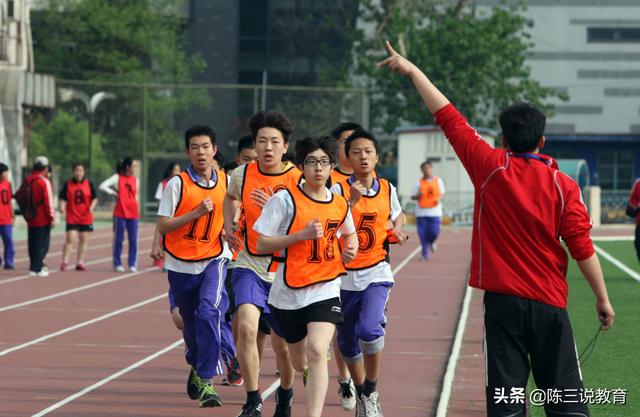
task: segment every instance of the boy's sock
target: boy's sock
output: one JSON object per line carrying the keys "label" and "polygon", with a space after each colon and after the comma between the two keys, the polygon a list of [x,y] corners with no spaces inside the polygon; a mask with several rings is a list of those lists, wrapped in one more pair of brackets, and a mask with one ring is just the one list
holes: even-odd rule
{"label": "boy's sock", "polygon": [[293,396],[293,389],[285,389],[280,386],[277,392],[277,396],[278,402],[287,402],[291,400]]}
{"label": "boy's sock", "polygon": [[363,394],[364,390],[364,384],[357,385],[356,383],[355,387],[358,399],[359,398],[361,398]]}
{"label": "boy's sock", "polygon": [[262,401],[261,397],[258,390],[254,391],[248,391],[247,394],[247,403],[261,403]]}
{"label": "boy's sock", "polygon": [[376,390],[377,381],[370,381],[366,378],[364,383],[363,390],[363,394],[368,397],[372,394],[371,393],[375,392]]}

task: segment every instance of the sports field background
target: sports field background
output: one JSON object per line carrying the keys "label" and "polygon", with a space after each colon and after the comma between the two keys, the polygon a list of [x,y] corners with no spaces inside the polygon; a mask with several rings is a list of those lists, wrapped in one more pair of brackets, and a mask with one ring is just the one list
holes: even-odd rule
{"label": "sports field background", "polygon": [[[640,416],[640,282],[634,280],[631,276],[600,256],[602,266],[611,302],[616,313],[615,325],[608,331],[601,332],[596,343],[595,349],[582,368],[583,377],[585,388],[610,390],[622,388],[627,390],[626,405],[590,405],[591,416],[605,417]],[[580,272],[575,262],[571,261],[567,277],[569,288],[569,310],[579,354],[583,351],[598,329],[598,324],[595,308],[595,299],[589,285]],[[620,241],[604,242],[594,241],[596,245],[640,275],[640,269],[632,241]],[[542,407],[530,406],[530,417],[545,416]],[[535,386],[531,379],[529,389]]]}

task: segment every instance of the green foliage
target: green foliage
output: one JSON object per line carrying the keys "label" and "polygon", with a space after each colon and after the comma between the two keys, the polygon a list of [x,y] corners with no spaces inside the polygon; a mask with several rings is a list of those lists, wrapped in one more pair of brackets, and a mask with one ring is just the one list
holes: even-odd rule
{"label": "green foliage", "polygon": [[420,0],[363,0],[361,10],[363,19],[375,28],[372,36],[366,36],[363,31],[355,45],[357,60],[355,73],[365,77],[372,92],[371,103],[371,119],[375,125],[390,133],[404,121],[416,124],[429,122],[429,116],[410,81],[402,77],[393,76],[373,65],[387,56],[383,41],[390,40],[398,51],[405,55],[427,74],[430,78],[469,119],[472,124],[489,127],[496,127],[496,112],[515,101],[528,101],[550,113],[553,107],[546,103],[553,97],[561,97],[552,89],[543,87],[530,77],[531,71],[524,63],[532,44],[526,30],[532,23],[521,15],[522,7],[494,7],[490,14],[481,15],[462,0],[454,2],[443,0],[424,1]]}
{"label": "green foliage", "polygon": [[[100,132],[104,139],[106,158],[113,161],[124,156],[140,157],[142,152],[143,108],[147,109],[147,135],[156,150],[174,150],[175,138],[180,136],[179,116],[193,106],[208,105],[207,92],[169,87],[161,89],[148,88],[146,95],[142,84],[159,83],[168,85],[191,82],[192,76],[205,68],[204,60],[198,55],[189,55],[186,50],[185,21],[177,12],[177,0],[40,0],[42,7],[33,17],[34,53],[38,70],[57,76],[59,86],[76,88],[90,96],[102,90],[116,95],[116,100],[108,100],[98,106],[94,119],[94,132]],[[86,110],[78,102],[71,104],[58,103],[60,106],[86,120]],[[70,84],[64,80],[81,81]]]}

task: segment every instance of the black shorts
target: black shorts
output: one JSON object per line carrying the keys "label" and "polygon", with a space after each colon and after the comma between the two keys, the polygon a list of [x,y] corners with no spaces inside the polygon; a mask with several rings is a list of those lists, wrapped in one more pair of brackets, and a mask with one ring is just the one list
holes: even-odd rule
{"label": "black shorts", "polygon": [[93,224],[84,225],[74,224],[66,224],[66,232],[70,231],[89,232],[93,232]]}
{"label": "black shorts", "polygon": [[326,322],[336,324],[341,324],[344,320],[340,299],[338,297],[317,302],[296,310],[287,310],[279,309],[269,305],[271,311],[280,326],[285,340],[291,344],[299,342],[307,336],[307,324],[313,322]]}

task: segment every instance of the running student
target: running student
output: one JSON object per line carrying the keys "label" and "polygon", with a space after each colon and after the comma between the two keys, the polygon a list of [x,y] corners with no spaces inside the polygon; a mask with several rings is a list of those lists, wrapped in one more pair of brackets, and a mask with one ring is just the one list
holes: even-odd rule
{"label": "running student", "polygon": [[124,268],[121,261],[122,245],[125,231],[127,232],[129,247],[128,265],[131,272],[137,271],[137,251],[139,218],[138,197],[139,181],[134,175],[137,164],[133,159],[128,157],[117,163],[117,173],[102,182],[99,186],[99,190],[116,197],[116,203],[113,214],[114,239],[113,252],[113,262],[114,270],[118,272],[124,272]]}
{"label": "running student", "polygon": [[422,177],[417,181],[412,190],[411,195],[411,199],[416,201],[415,213],[417,225],[417,230],[421,244],[422,252],[422,260],[429,260],[429,251],[436,252],[436,241],[440,232],[441,219],[443,215],[442,205],[440,201],[445,192],[444,183],[441,178],[433,175],[433,169],[431,161],[425,161],[420,166],[422,173]]}
{"label": "running student", "polygon": [[377,388],[377,382],[383,347],[386,322],[385,311],[389,295],[394,279],[388,259],[387,230],[389,219],[393,225],[392,234],[401,245],[408,238],[403,231],[404,218],[395,187],[386,180],[375,178],[374,172],[378,159],[378,142],[374,136],[363,130],[357,130],[345,141],[345,149],[354,172],[352,176],[334,185],[331,190],[347,198],[350,204],[359,239],[358,255],[355,260],[347,264],[348,278],[342,281],[341,295],[344,323],[338,326],[338,344],[355,384],[357,416],[381,417],[382,413]]}
{"label": "running student", "polygon": [[221,350],[221,336],[220,329],[222,317],[226,308],[223,281],[225,275],[227,260],[223,255],[223,241],[222,237],[223,221],[221,209],[227,187],[227,178],[224,172],[213,169],[214,157],[217,150],[215,133],[209,126],[195,125],[185,131],[185,151],[191,163],[187,169],[169,181],[161,199],[158,214],[157,230],[163,237],[163,248],[156,241],[153,250],[156,257],[162,257],[164,250],[167,254],[165,264],[169,272],[170,293],[183,321],[183,335],[186,347],[186,361],[191,367],[187,383],[187,395],[194,400],[199,400],[200,407],[215,407],[223,405],[212,384],[212,377],[222,374],[220,362]]}
{"label": "running student", "polygon": [[[167,185],[169,180],[175,176],[180,174],[181,168],[179,164],[175,162],[170,162],[164,172],[163,179],[159,182],[154,196],[156,200],[161,201],[163,192]],[[153,266],[163,268],[163,272],[168,272],[164,267],[164,262],[162,258],[156,259],[154,257]],[[155,239],[160,239],[160,237],[156,236]],[[157,231],[154,232],[157,234]]]}
{"label": "running student", "polygon": [[15,269],[14,260],[15,251],[13,241],[13,224],[14,218],[12,202],[12,195],[13,195],[11,183],[9,180],[9,173],[7,164],[0,163],[0,234],[2,238],[4,249],[4,259],[0,258],[0,265],[4,264],[4,270],[11,270]]}
{"label": "running student", "polygon": [[347,138],[356,130],[362,130],[362,127],[358,124],[354,122],[343,122],[336,127],[331,133],[331,137],[335,139],[337,146],[337,162],[335,167],[331,173],[331,185],[346,179],[353,174],[353,170],[351,166],[347,155],[346,154],[344,145]]}
{"label": "running student", "polygon": [[[224,205],[225,233],[232,249],[236,250],[242,247],[237,259],[232,279],[238,325],[237,355],[242,372],[247,398],[239,417],[262,417],[262,402],[258,389],[259,369],[260,365],[257,338],[261,314],[269,318],[268,296],[275,273],[270,271],[271,255],[257,251],[258,234],[253,227],[266,203],[272,194],[286,188],[295,188],[300,181],[301,173],[291,162],[282,162],[293,127],[287,118],[278,111],[258,112],[248,121],[257,154],[257,161],[240,166],[233,172]],[[269,320],[272,327],[272,342],[280,375],[280,386],[276,394],[276,417],[290,416],[291,403],[295,373],[290,361],[288,349],[282,333],[273,320]],[[237,237],[236,211],[241,205],[245,221],[244,246]]]}
{"label": "running student", "polygon": [[[502,111],[499,119],[504,149],[494,149],[484,141],[450,102],[431,82],[421,70],[396,52],[387,41],[388,58],[380,64],[409,77],[463,164],[476,188],[472,242],[471,286],[485,290],[484,298],[486,386],[487,415],[491,416],[526,416],[526,404],[501,401],[501,394],[525,390],[531,369],[539,390],[557,389],[561,392],[578,392],[583,386],[571,325],[567,312],[567,254],[560,240],[564,242],[591,287],[596,299],[596,313],[603,329],[607,330],[613,325],[615,314],[609,300],[601,268],[590,237],[591,223],[578,186],[571,178],[559,171],[553,158],[538,153],[544,144],[545,115],[529,104],[517,103]],[[587,404],[562,400],[544,405],[547,416],[588,416]]]}
{"label": "running student", "polygon": [[[303,184],[276,193],[265,206],[253,229],[259,233],[257,251],[269,253],[278,252],[278,268],[269,296],[269,307],[283,333],[289,349],[294,367],[301,372],[306,371],[308,362],[309,376],[307,382],[307,417],[321,417],[328,381],[327,352],[335,331],[335,326],[343,321],[340,299],[340,287],[341,277],[346,274],[343,264],[353,260],[357,251],[358,241],[347,201],[343,197],[333,194],[326,186],[334,161],[334,140],[306,138],[296,143],[295,161],[299,169],[303,170],[305,180]],[[341,253],[339,239],[345,249]]]}
{"label": "running student", "polygon": [[93,212],[97,203],[97,197],[95,187],[85,176],[85,170],[83,164],[77,163],[73,165],[73,177],[65,182],[59,193],[60,207],[60,211],[66,220],[66,239],[63,245],[63,251],[62,262],[60,266],[60,271],[66,271],[68,267],[68,262],[72,247],[76,240],[79,240],[77,256],[77,261],[75,269],[79,271],[85,271],[86,267],[84,261],[88,243],[88,233],[93,231]]}

